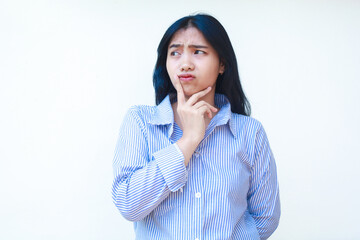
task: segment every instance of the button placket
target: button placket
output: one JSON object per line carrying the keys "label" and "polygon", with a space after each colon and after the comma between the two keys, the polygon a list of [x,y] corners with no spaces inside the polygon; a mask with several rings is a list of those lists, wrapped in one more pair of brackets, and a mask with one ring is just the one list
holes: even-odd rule
{"label": "button placket", "polygon": [[192,160],[189,165],[191,165],[191,182],[188,186],[191,194],[189,197],[193,199],[193,211],[194,227],[195,231],[194,234],[193,239],[201,239],[203,221],[202,217],[204,213],[203,212],[203,197],[202,199],[203,193],[203,164],[201,160],[201,153],[198,147],[194,152],[192,156]]}
{"label": "button placket", "polygon": [[196,192],[195,195],[196,198],[201,198],[201,193],[200,192]]}

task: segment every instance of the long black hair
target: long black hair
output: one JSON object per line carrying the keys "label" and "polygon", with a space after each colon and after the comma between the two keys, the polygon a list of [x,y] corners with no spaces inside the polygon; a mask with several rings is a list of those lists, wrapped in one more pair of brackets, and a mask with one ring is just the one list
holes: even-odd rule
{"label": "long black hair", "polygon": [[230,102],[232,112],[250,116],[251,112],[251,107],[243,91],[240,81],[235,53],[229,38],[224,28],[217,19],[209,15],[203,14],[198,14],[180,18],[168,28],[160,42],[157,50],[158,54],[153,76],[153,83],[155,91],[157,106],[169,93],[176,93],[176,91],[172,84],[166,68],[166,63],[168,50],[168,46],[173,36],[178,30],[190,27],[195,27],[203,34],[205,38],[217,52],[220,60],[225,65],[225,70],[223,74],[219,74],[217,79],[215,92],[223,94],[227,97]]}

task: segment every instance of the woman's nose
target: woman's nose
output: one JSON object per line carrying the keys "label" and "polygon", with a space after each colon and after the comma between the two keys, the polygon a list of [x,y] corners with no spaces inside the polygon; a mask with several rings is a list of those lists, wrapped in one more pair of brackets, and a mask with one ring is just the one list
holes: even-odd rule
{"label": "woman's nose", "polygon": [[182,61],[181,67],[181,71],[187,71],[194,70],[194,65],[191,60],[188,56],[184,56],[183,63]]}

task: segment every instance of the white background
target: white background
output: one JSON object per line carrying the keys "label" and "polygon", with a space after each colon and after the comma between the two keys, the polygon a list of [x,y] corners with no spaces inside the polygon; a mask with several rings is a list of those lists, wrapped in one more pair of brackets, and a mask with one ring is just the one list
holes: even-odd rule
{"label": "white background", "polygon": [[156,58],[156,48],[165,30],[178,18],[199,11],[214,15],[227,29],[237,55],[242,85],[252,105],[253,116],[262,122],[266,130],[277,162],[281,196],[282,214],[280,226],[270,240],[303,240],[360,239],[359,215],[360,191],[359,183],[360,117],[360,1],[195,1],[191,0],[173,1],[126,1],[110,0],[70,1],[22,1],[0,0],[0,9],[0,239],[134,239],[132,224],[124,220],[113,204],[111,198],[112,172],[112,159],[119,127],[128,107],[135,104],[154,104],[154,92],[152,86],[152,73]]}

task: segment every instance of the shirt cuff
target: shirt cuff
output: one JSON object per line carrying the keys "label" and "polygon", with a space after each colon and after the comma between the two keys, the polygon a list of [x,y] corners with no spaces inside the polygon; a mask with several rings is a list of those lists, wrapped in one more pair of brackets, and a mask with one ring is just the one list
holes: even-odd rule
{"label": "shirt cuff", "polygon": [[169,189],[173,192],[177,191],[184,186],[187,180],[188,174],[185,167],[183,154],[175,143],[152,154],[162,174]]}

